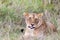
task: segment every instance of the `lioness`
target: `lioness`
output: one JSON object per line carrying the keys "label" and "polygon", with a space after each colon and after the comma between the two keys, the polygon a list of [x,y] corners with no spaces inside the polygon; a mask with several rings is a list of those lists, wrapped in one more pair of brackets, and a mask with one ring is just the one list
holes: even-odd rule
{"label": "lioness", "polygon": [[[50,32],[48,31],[52,32],[56,32],[56,27],[54,26],[55,25],[49,22],[46,22],[43,18],[43,13],[35,14],[37,13],[25,13],[23,14],[25,19],[26,24],[26,28],[24,36],[25,36],[26,40],[29,40],[30,37],[31,38],[32,37],[41,38],[41,40],[43,40],[45,34],[46,35],[48,33]],[[30,39],[30,40],[31,40],[33,39]],[[50,29],[50,30],[49,31],[49,29]]]}

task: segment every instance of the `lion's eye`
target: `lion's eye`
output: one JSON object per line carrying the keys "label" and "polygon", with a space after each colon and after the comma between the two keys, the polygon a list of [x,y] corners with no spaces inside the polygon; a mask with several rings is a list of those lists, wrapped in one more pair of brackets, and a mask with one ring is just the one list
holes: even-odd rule
{"label": "lion's eye", "polygon": [[37,17],[35,20],[38,21]]}
{"label": "lion's eye", "polygon": [[40,21],[36,18],[35,21],[37,23]]}
{"label": "lion's eye", "polygon": [[28,18],[31,19],[31,17]]}

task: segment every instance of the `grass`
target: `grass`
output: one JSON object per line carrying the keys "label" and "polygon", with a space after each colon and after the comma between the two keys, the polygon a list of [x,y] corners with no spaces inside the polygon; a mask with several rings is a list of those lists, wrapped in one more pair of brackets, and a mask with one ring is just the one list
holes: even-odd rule
{"label": "grass", "polygon": [[[57,17],[60,17],[60,12],[59,12],[59,9],[60,7],[59,7],[60,1],[58,1],[58,4],[55,3],[55,1],[53,0],[50,4],[49,3],[46,6],[44,6],[44,2],[42,0],[0,0],[0,40],[23,40],[22,37],[24,33],[22,34],[21,30],[22,28],[25,29],[25,27],[26,26],[23,18],[23,14],[24,12],[35,12],[35,13],[40,13],[41,12],[45,13],[45,10],[48,10],[48,14],[52,14],[50,15],[50,18],[47,18],[47,19],[50,19],[51,22],[54,23],[56,26],[57,27],[58,33],[57,34],[52,34],[52,35],[50,35],[45,38],[45,40],[60,40],[60,18]],[[39,40],[39,39],[34,39],[34,40]],[[46,16],[49,17],[49,15]],[[51,16],[51,15],[53,15]],[[59,21],[58,20],[59,19]],[[48,2],[48,1],[47,2]],[[57,6],[56,5],[57,5]],[[48,20],[49,21],[49,20]]]}

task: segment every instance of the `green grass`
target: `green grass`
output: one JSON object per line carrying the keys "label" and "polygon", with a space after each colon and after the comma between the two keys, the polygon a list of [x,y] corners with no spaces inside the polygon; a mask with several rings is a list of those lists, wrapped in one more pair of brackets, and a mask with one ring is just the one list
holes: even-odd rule
{"label": "green grass", "polygon": [[[58,1],[58,4],[53,3],[54,0],[52,1],[52,3],[49,4],[49,3],[45,7],[44,4],[42,0],[0,0],[0,40],[23,40],[19,38],[22,38],[22,35],[24,35],[21,33],[21,30],[22,28],[25,28],[26,25],[25,25],[25,22],[24,23],[23,14],[24,12],[32,12],[32,13],[35,12],[35,13],[40,13],[41,12],[45,13],[45,10],[48,10],[48,14],[51,14],[52,16],[50,16],[50,18],[48,18],[49,19],[51,18],[51,20],[50,21],[55,24],[56,27],[57,27],[58,33],[56,34],[56,36],[54,35],[54,37],[52,37],[53,35],[50,35],[44,39],[46,39],[46,40],[60,40],[60,25],[57,24],[60,23],[59,21],[57,21],[59,19],[58,17],[60,16],[59,9],[60,8],[59,5],[58,5],[60,2]],[[35,40],[37,40],[36,38]],[[49,16],[46,16],[49,17]],[[47,2],[49,2],[47,1]],[[54,38],[54,37],[56,37]],[[57,6],[56,5],[57,5]],[[58,14],[59,14],[59,15]],[[49,20],[48,20],[49,21]]]}

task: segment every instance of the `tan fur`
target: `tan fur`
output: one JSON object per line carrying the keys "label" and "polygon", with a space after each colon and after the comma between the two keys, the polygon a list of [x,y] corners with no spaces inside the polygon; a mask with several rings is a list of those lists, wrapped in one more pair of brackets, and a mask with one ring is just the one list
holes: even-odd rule
{"label": "tan fur", "polygon": [[[56,28],[52,23],[44,21],[42,17],[43,17],[43,14],[42,13],[38,14],[34,13],[36,14],[32,13],[34,14],[24,13],[24,14],[26,25],[25,37],[28,39],[30,38],[28,37],[36,37],[37,38],[42,37],[43,40],[44,34],[45,36],[48,32],[49,33],[49,28],[51,31],[50,32],[56,32]],[[30,27],[35,27],[32,29],[28,27]],[[31,24],[34,24],[34,26],[31,26]]]}

